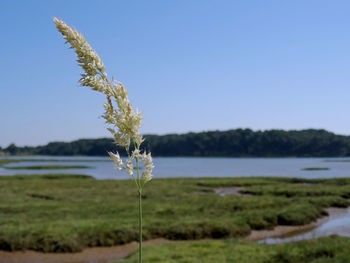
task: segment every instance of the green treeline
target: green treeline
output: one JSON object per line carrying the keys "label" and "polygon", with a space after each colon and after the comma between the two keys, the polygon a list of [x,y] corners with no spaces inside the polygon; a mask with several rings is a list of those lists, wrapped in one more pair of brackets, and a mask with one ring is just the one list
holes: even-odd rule
{"label": "green treeline", "polygon": [[[289,131],[279,130],[255,131],[248,129],[234,129],[236,130],[218,131],[213,131],[194,133],[158,135],[144,135],[146,140],[143,144],[143,148],[151,151],[153,156],[196,156],[259,157],[338,157],[350,156],[350,136],[337,135],[328,131],[311,129],[305,130],[293,130]],[[17,154],[36,155],[76,155],[99,156],[105,156],[107,151],[118,151],[125,156],[125,150],[117,147],[111,138],[101,138],[99,139],[82,139],[70,142],[51,142],[44,146],[30,147],[18,147],[13,144],[4,149],[0,148],[0,152],[13,155]]]}

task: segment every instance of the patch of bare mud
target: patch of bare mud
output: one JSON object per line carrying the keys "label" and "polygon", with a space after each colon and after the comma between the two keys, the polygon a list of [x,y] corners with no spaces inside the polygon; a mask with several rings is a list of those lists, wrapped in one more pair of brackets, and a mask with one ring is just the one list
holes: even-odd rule
{"label": "patch of bare mud", "polygon": [[202,195],[205,194],[210,194],[214,193],[219,195],[222,196],[230,195],[241,196],[252,196],[251,194],[247,194],[240,192],[245,188],[243,187],[218,187],[214,188],[207,188],[200,191],[197,191],[193,193],[196,194]]}
{"label": "patch of bare mud", "polygon": [[220,195],[221,196],[231,195],[240,196],[251,196],[253,195],[242,193],[241,191],[245,188],[243,187],[218,187],[213,189],[215,193]]}
{"label": "patch of bare mud", "polygon": [[[106,247],[101,247],[87,248],[81,252],[75,253],[44,253],[33,251],[20,251],[12,252],[0,251],[0,263],[108,263],[112,261],[124,258],[131,254],[134,250],[138,248],[138,242],[133,242],[128,244],[118,246]],[[168,241],[164,239],[155,239],[143,242],[144,245],[164,243]]]}

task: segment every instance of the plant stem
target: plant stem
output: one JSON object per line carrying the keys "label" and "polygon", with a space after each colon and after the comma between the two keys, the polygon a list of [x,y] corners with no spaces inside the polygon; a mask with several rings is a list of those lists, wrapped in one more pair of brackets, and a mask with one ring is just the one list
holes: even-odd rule
{"label": "plant stem", "polygon": [[140,188],[139,193],[139,263],[142,263],[142,191]]}
{"label": "plant stem", "polygon": [[136,157],[137,175],[138,186],[139,204],[139,263],[142,263],[142,194],[141,179],[139,173],[139,165],[138,158]]}

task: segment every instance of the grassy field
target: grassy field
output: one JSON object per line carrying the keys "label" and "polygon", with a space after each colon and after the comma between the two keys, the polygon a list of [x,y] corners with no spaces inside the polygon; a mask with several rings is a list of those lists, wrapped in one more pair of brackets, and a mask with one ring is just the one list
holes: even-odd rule
{"label": "grassy field", "polygon": [[[311,180],[272,178],[211,178],[179,179],[156,179],[147,185],[144,194],[144,239],[162,237],[173,240],[193,240],[207,238],[222,238],[241,237],[249,234],[252,229],[268,229],[278,225],[295,225],[308,223],[325,214],[324,208],[332,206],[347,207],[350,194],[350,179]],[[66,252],[71,251],[79,251],[88,246],[106,246],[126,243],[137,240],[137,196],[134,181],[98,180],[82,175],[58,175],[21,175],[0,177],[0,249],[10,250],[30,249],[40,251]],[[244,186],[242,191],[253,196],[220,196],[214,193],[213,188],[221,186]]]}
{"label": "grassy field", "polygon": [[326,170],[330,170],[330,168],[326,167],[306,167],[308,168],[303,168],[300,170],[311,171],[315,171]]}
{"label": "grassy field", "polygon": [[24,158],[20,158],[18,159],[0,159],[0,166],[2,166],[11,163],[30,162],[105,162],[110,160],[87,159],[68,159],[64,160],[60,159],[40,159]]}
{"label": "grassy field", "polygon": [[8,167],[4,167],[5,169],[18,170],[33,170],[50,169],[75,169],[90,168],[90,166],[76,165],[37,165],[33,166],[22,166]]}
{"label": "grassy field", "polygon": [[[193,242],[193,241],[170,243],[158,245],[153,245],[145,247],[143,256],[144,262],[161,263],[225,263],[229,262],[246,263],[340,263],[350,262],[350,238],[332,237],[322,238],[294,243],[277,245],[264,245],[246,241],[236,240]],[[116,261],[116,263],[137,263],[137,251],[127,259]]]}

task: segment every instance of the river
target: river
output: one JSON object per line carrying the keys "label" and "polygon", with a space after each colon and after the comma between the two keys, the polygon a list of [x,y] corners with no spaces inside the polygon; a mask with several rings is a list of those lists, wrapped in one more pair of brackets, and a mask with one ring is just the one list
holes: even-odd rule
{"label": "river", "polygon": [[[154,173],[154,178],[194,177],[244,177],[257,176],[278,177],[317,178],[350,177],[350,158],[208,158],[174,157],[155,157],[154,162],[155,166]],[[0,158],[5,159],[11,158],[20,159],[53,159],[61,161],[49,162],[27,162],[11,163],[4,166],[6,167],[40,165],[85,165],[91,167],[84,169],[35,170],[10,170],[0,166],[0,175],[29,174],[66,173],[87,174],[99,179],[130,179],[129,175],[123,171],[119,171],[113,168],[112,162],[106,157],[68,157],[46,156],[2,156]],[[301,169],[313,167],[330,168],[327,170],[322,170],[306,171]]]}

